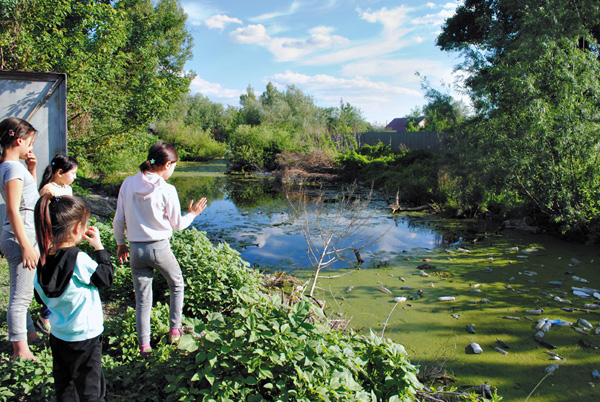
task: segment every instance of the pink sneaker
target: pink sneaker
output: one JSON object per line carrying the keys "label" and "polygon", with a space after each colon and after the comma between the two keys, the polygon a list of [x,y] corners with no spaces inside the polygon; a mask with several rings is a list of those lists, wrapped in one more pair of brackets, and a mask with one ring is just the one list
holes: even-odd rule
{"label": "pink sneaker", "polygon": [[183,334],[183,331],[179,328],[171,328],[169,331],[169,343],[173,344],[177,344]]}
{"label": "pink sneaker", "polygon": [[152,349],[150,345],[151,344],[142,344],[144,345],[140,345],[140,354],[144,357],[146,357],[150,356]]}

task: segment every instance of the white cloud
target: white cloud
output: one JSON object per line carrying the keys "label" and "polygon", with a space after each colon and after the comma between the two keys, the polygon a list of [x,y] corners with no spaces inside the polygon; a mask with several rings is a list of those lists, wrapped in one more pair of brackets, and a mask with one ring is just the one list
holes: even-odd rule
{"label": "white cloud", "polygon": [[288,16],[293,14],[300,9],[302,3],[298,1],[293,1],[289,8],[287,10],[263,14],[255,17],[250,18],[251,21],[265,21],[284,16]]}
{"label": "white cloud", "polygon": [[420,82],[420,78],[415,75],[416,72],[433,80],[451,83],[453,79],[453,70],[451,66],[440,61],[435,61],[423,59],[415,59],[387,60],[384,59],[380,60],[367,60],[354,62],[343,66],[342,70],[343,76],[355,76],[359,75],[383,77],[392,77],[397,84],[407,84]]}
{"label": "white cloud", "polygon": [[256,25],[250,25],[243,27],[238,28],[234,31],[230,33],[228,37],[234,42],[238,43],[249,44],[254,43],[263,45],[267,45],[271,39],[267,33],[265,27],[261,24]]}
{"label": "white cloud", "polygon": [[202,25],[204,21],[213,15],[221,13],[217,8],[206,2],[194,1],[188,1],[190,0],[182,2],[182,6],[184,10],[188,17],[188,23],[195,26]]}
{"label": "white cloud", "polygon": [[204,21],[206,26],[212,29],[218,29],[223,30],[227,24],[242,24],[242,21],[240,19],[221,14],[217,14],[210,17]]}
{"label": "white cloud", "polygon": [[[341,99],[360,109],[365,116],[371,116],[372,120],[383,122],[389,121],[395,117],[407,114],[414,105],[423,103],[423,97],[421,92],[404,86],[392,85],[383,81],[373,81],[366,77],[360,76],[346,79],[324,74],[310,75],[295,73],[288,70],[284,73],[276,74],[267,78],[265,82],[271,81],[277,87],[282,89],[290,85],[295,85],[304,92],[312,96],[320,106],[329,107],[338,107]],[[399,112],[389,116],[384,112],[390,108]]]}
{"label": "white cloud", "polygon": [[207,97],[216,102],[223,103],[227,105],[237,106],[239,103],[239,97],[244,91],[232,89],[225,89],[220,84],[207,81],[199,77],[195,77],[190,85],[190,91],[192,94],[199,93]]}
{"label": "white cloud", "polygon": [[337,35],[332,35],[333,28],[321,26],[314,28],[309,31],[310,37],[299,39],[283,37],[270,37],[265,28],[262,24],[256,24],[238,28],[229,34],[229,37],[233,42],[243,44],[257,44],[265,47],[276,57],[277,61],[289,61],[298,60],[307,55],[321,49],[327,49],[348,43],[348,39]]}
{"label": "white cloud", "polygon": [[437,7],[435,3],[429,2],[427,4],[426,2],[426,7],[431,8],[432,8],[432,9]]}

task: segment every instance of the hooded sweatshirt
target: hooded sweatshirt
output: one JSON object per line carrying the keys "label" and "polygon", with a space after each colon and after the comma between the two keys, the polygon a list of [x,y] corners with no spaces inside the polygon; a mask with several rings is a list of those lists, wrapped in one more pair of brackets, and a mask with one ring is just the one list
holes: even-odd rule
{"label": "hooded sweatshirt", "polygon": [[169,184],[159,175],[150,172],[140,173],[126,178],[120,188],[115,216],[113,222],[114,235],[117,245],[125,245],[125,232],[129,242],[147,242],[163,240],[171,237],[174,230],[181,230],[187,228],[196,216],[192,214],[186,214],[182,216],[179,199],[175,187]]}
{"label": "hooded sweatshirt", "polygon": [[52,335],[64,341],[71,342],[81,341],[94,338],[103,332],[103,315],[99,289],[110,286],[113,280],[114,272],[108,251],[102,250],[94,252],[95,261],[88,255],[75,247],[59,249],[56,254],[48,255],[45,265],[38,267],[34,280],[34,286],[37,294],[52,312],[50,319]]}

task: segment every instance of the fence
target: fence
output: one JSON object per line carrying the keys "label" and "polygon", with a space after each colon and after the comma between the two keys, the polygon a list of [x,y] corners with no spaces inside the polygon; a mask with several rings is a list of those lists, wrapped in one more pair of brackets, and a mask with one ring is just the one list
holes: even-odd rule
{"label": "fence", "polygon": [[390,146],[392,150],[409,149],[421,149],[428,150],[432,152],[444,152],[443,140],[447,134],[440,132],[367,132],[365,133],[356,133],[356,139],[359,147],[366,144],[371,146],[381,142]]}

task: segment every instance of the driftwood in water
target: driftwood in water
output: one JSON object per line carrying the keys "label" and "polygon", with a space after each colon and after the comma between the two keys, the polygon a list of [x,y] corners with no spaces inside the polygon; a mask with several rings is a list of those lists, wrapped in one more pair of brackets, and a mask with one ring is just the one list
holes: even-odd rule
{"label": "driftwood in water", "polygon": [[403,211],[417,211],[434,210],[433,206],[429,204],[426,204],[421,206],[415,207],[404,207],[397,205],[398,208],[394,209],[393,208],[393,213],[398,211],[402,212]]}

